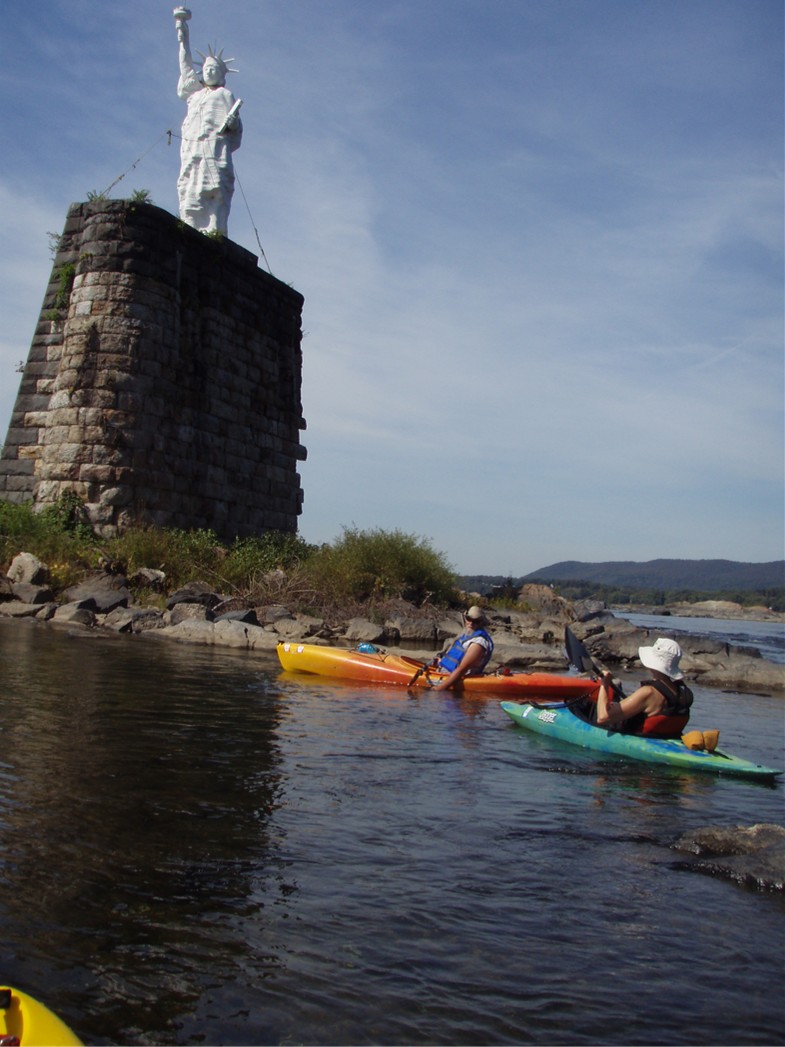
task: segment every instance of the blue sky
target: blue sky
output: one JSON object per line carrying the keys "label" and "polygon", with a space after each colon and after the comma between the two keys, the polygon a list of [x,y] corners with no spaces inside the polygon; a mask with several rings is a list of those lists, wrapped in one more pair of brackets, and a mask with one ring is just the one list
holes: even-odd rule
{"label": "blue sky", "polygon": [[[228,84],[243,101],[244,140],[235,158],[239,181],[229,221],[229,237],[258,255],[257,233],[272,273],[305,295],[303,396],[308,460],[300,466],[305,496],[299,532],[311,542],[333,541],[344,527],[398,529],[427,538],[460,573],[523,574],[559,560],[646,560],[662,557],[765,561],[783,557],[783,7],[777,0],[223,0],[191,0],[193,48],[222,47],[240,70]],[[166,131],[179,131],[185,108],[176,95],[177,45],[171,0],[4,0],[3,56],[6,67],[4,162],[0,171],[0,440],[4,437],[51,267],[48,232],[61,232],[68,205],[113,184],[112,197],[147,188],[156,204],[176,214],[177,147],[166,145]]]}

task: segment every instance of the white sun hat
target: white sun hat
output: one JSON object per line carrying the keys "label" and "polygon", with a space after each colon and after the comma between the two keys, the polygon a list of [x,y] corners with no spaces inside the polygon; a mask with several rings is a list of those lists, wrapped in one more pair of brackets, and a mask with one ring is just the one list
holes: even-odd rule
{"label": "white sun hat", "polygon": [[643,666],[650,669],[660,671],[673,680],[683,679],[683,674],[679,669],[679,663],[682,653],[680,646],[673,640],[666,638],[658,638],[652,646],[639,648],[638,656]]}

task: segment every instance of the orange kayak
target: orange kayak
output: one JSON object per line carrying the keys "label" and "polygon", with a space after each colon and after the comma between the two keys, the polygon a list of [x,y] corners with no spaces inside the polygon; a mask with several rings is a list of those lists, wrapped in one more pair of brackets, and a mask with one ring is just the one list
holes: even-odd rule
{"label": "orange kayak", "polygon": [[[289,641],[277,644],[278,656],[283,670],[366,683],[431,688],[448,674],[428,667],[428,663],[401,655],[391,654],[379,649],[363,651]],[[524,700],[528,696],[545,700],[562,700],[584,696],[595,697],[599,686],[598,682],[582,676],[561,675],[542,672],[514,672],[504,669],[494,673],[465,677],[458,687],[465,692],[502,694]]]}

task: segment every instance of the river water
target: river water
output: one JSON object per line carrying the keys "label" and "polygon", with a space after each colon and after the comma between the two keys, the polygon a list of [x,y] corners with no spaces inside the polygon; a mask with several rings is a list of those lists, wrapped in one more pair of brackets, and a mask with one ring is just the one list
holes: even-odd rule
{"label": "river water", "polygon": [[762,621],[680,616],[668,616],[627,612],[620,609],[614,609],[614,616],[623,618],[633,624],[678,639],[679,632],[708,637],[735,646],[750,646],[758,649],[763,657],[779,664],[785,664],[785,621]]}
{"label": "river water", "polygon": [[[506,719],[496,700],[326,683],[281,674],[274,657],[179,645],[149,638],[115,638],[0,620],[0,860],[2,872],[0,978],[46,1001],[90,1044],[771,1044],[785,1040],[783,995],[785,906],[783,894],[753,890],[682,869],[669,845],[681,832],[704,825],[783,821],[783,788],[649,767],[529,736]],[[783,703],[774,697],[730,695],[697,688],[695,726],[720,727],[725,749],[783,768]]]}

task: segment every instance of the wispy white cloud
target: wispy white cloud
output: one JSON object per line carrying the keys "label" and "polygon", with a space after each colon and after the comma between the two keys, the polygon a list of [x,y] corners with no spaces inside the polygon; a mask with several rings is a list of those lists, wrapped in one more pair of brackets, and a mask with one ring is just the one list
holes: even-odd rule
{"label": "wispy white cloud", "polygon": [[[430,537],[461,570],[523,573],[553,560],[715,556],[755,560],[782,555],[782,13],[778,3],[717,0],[573,3],[568,0],[435,0],[431,4],[239,0],[231,5],[193,5],[193,44],[224,46],[241,70],[231,85],[244,99],[245,138],[236,162],[241,183],[230,218],[231,237],[255,252],[257,229],[273,273],[305,293],[303,394],[309,456],[302,468],[306,498],[301,530],[311,540],[330,540],[344,525],[400,527]],[[108,7],[95,0],[50,0],[43,24],[21,0],[11,0],[7,26],[18,103],[0,188],[3,239],[0,422],[10,414],[17,379],[13,368],[27,350],[49,270],[45,231],[61,228],[67,204],[127,173],[115,192],[149,188],[157,204],[176,211],[177,154],[162,141],[130,172],[131,163],[181,120],[172,9],[152,0]]]}

